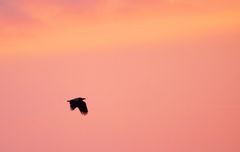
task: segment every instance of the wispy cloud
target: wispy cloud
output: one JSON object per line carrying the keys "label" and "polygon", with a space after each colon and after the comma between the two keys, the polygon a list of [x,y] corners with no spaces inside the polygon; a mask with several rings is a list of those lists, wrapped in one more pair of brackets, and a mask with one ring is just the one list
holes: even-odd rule
{"label": "wispy cloud", "polygon": [[145,44],[153,44],[180,39],[185,36],[195,36],[199,34],[209,34],[212,32],[230,31],[235,30],[240,24],[239,16],[240,12],[238,8],[237,2],[231,1],[226,6],[224,1],[219,1],[217,5],[213,5],[218,2],[214,0],[210,1],[205,0],[200,2],[187,0],[164,0],[160,1],[154,0],[147,1],[143,0],[108,0],[104,1],[100,0],[79,1],[75,0],[66,1],[62,0],[34,0],[0,0],[0,41],[5,44],[0,46],[0,50],[4,50],[13,51],[17,50],[26,51],[58,50],[95,49],[102,47]]}
{"label": "wispy cloud", "polygon": [[28,14],[21,9],[21,3],[20,3],[16,1],[11,1],[1,0],[0,3],[0,22],[11,22],[27,20],[29,19],[29,14]]}

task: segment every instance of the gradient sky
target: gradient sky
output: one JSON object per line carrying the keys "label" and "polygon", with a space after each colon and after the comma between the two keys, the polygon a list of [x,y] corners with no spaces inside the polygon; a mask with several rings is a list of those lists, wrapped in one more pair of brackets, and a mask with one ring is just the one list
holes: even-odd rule
{"label": "gradient sky", "polygon": [[[0,96],[1,100],[0,113],[1,126],[0,131],[0,152],[6,152],[81,151],[132,152],[240,152],[240,146],[240,67],[240,2],[236,0],[108,0],[67,0],[0,0]],[[84,117],[80,115],[78,111],[71,111],[66,100],[80,96],[86,97],[90,113]]]}

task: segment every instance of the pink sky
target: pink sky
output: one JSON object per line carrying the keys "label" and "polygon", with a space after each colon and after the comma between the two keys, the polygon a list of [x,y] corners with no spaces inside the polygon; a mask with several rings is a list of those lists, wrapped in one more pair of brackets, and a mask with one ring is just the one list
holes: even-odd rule
{"label": "pink sky", "polygon": [[[99,0],[79,1],[72,0],[67,2],[56,0],[52,1],[2,0],[0,4],[0,94],[1,101],[0,114],[1,125],[0,134],[0,152],[35,152],[52,151],[65,152],[70,151],[141,152],[240,152],[240,92],[240,50],[240,2],[232,0],[205,0],[201,1],[179,0],[142,0],[138,1],[130,0]],[[71,111],[66,100],[79,96],[86,97],[89,110],[88,116],[81,116],[79,111]]]}

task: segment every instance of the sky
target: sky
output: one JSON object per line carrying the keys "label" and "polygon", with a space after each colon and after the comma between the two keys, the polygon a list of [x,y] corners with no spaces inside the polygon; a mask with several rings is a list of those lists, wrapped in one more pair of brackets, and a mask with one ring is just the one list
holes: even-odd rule
{"label": "sky", "polygon": [[[141,152],[240,152],[240,146],[240,96],[239,92],[240,88],[240,2],[236,0],[101,0],[67,0],[0,0],[0,97],[1,101],[0,112],[1,125],[0,130],[0,152],[33,152],[52,151],[65,152],[70,151]],[[89,110],[89,115],[81,116],[79,110],[71,111],[66,101],[79,96],[85,97]]]}

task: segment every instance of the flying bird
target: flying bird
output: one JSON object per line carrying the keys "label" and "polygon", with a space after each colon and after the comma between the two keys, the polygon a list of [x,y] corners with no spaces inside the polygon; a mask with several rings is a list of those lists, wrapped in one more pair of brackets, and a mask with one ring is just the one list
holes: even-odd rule
{"label": "flying bird", "polygon": [[78,108],[80,110],[81,114],[86,115],[88,113],[88,109],[86,103],[86,102],[82,101],[86,99],[87,98],[85,98],[80,97],[78,98],[73,99],[66,101],[70,103],[70,106],[71,110],[75,110],[73,109]]}

